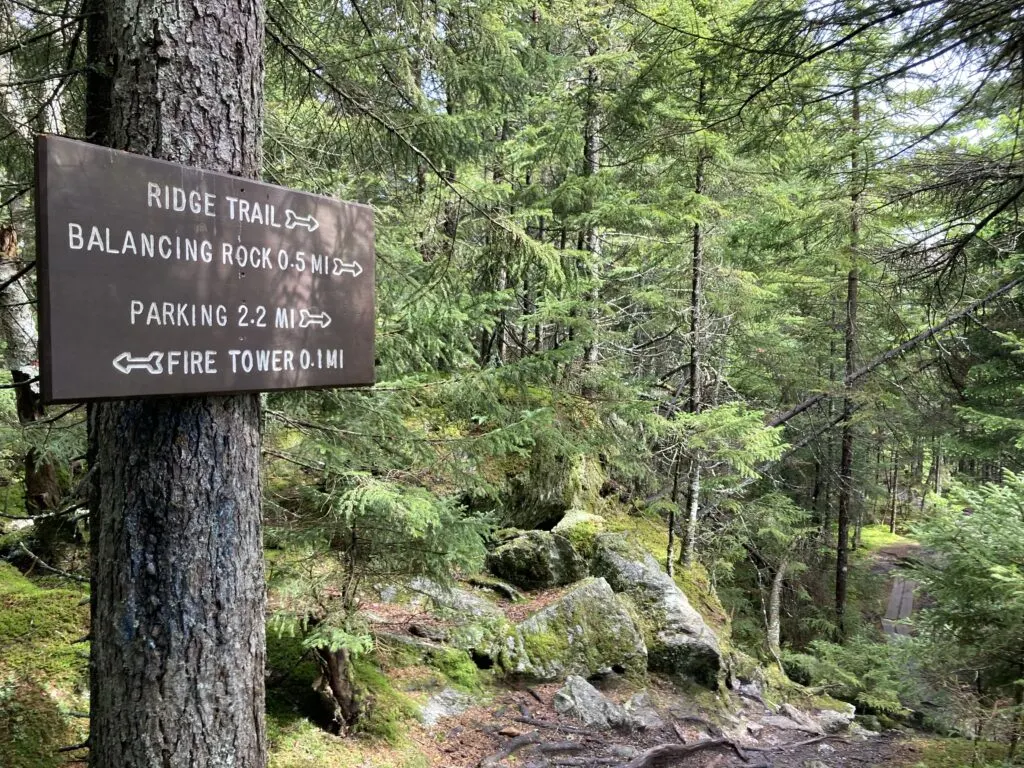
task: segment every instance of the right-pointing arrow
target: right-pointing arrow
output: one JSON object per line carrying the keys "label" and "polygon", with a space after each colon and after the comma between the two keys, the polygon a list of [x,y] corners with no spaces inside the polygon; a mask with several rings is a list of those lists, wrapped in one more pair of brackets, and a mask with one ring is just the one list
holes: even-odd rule
{"label": "right-pointing arrow", "polygon": [[318,313],[314,313],[307,309],[300,309],[299,328],[304,329],[312,325],[318,325],[322,328],[327,328],[331,323],[331,317],[324,310]]}
{"label": "right-pointing arrow", "polygon": [[162,361],[164,356],[163,352],[154,351],[147,355],[135,357],[128,352],[123,352],[113,359],[112,364],[115,369],[124,374],[128,374],[135,370],[145,371],[151,374],[161,374],[163,371]]}
{"label": "right-pointing arrow", "polygon": [[350,263],[342,261],[339,270],[341,274],[349,273],[354,277],[358,277],[362,273],[363,269],[359,262],[357,261]]}
{"label": "right-pointing arrow", "polygon": [[286,214],[285,227],[288,229],[293,229],[298,226],[304,227],[310,232],[316,231],[319,227],[319,223],[315,217],[311,214],[304,216],[300,216],[290,209],[286,209],[285,214]]}

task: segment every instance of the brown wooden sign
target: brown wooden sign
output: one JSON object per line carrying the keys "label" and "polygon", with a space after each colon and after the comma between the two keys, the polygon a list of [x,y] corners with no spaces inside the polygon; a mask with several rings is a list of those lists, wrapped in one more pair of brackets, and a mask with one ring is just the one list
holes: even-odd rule
{"label": "brown wooden sign", "polygon": [[51,136],[37,138],[37,202],[41,385],[46,403],[159,395],[205,394],[373,384],[374,378],[374,238],[371,208]]}

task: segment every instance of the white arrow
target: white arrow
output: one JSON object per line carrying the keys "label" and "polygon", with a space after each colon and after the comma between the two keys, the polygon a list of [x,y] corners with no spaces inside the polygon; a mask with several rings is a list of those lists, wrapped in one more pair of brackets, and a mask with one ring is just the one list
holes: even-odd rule
{"label": "white arrow", "polygon": [[355,261],[351,263],[347,263],[342,261],[339,270],[341,274],[350,273],[353,277],[357,277],[362,273],[363,269],[359,263],[360,262]]}
{"label": "white arrow", "polygon": [[112,363],[115,368],[122,373],[128,374],[135,370],[144,370],[151,374],[161,374],[163,371],[162,361],[164,356],[164,352],[153,352],[146,356],[134,357],[128,352],[124,352],[113,359]]}
{"label": "white arrow", "polygon": [[306,216],[298,216],[295,212],[290,209],[285,209],[286,216],[285,227],[290,230],[298,226],[306,227],[309,232],[315,232],[319,227],[319,223],[315,217],[311,214]]}
{"label": "white arrow", "polygon": [[300,309],[299,328],[304,329],[312,325],[318,325],[322,328],[327,328],[331,323],[331,318],[326,312],[312,313],[307,309]]}

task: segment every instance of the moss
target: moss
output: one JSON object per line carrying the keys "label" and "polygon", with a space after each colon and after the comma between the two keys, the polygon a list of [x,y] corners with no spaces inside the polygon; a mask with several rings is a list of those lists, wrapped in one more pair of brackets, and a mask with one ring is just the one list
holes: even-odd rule
{"label": "moss", "polygon": [[554,527],[553,532],[566,537],[577,551],[586,559],[590,559],[594,555],[596,537],[605,530],[605,519],[601,516],[576,507],[569,510],[560,522]]}
{"label": "moss", "polygon": [[[543,678],[554,679],[571,672],[588,676],[608,667],[620,666],[622,671],[635,678],[642,678],[646,671],[646,657],[642,654],[640,634],[635,625],[634,615],[619,596],[612,595],[603,581],[591,579],[569,593],[558,603],[553,604],[520,625],[524,648],[534,674]],[[612,604],[619,610],[611,610]]]}
{"label": "moss", "polygon": [[401,743],[407,728],[407,724],[417,716],[417,710],[410,698],[397,690],[381,669],[368,658],[357,658],[353,663],[353,679],[355,684],[361,691],[366,711],[364,716],[357,726],[357,732],[382,739],[392,745]]}
{"label": "moss", "polygon": [[57,752],[58,748],[74,743],[69,724],[62,715],[54,699],[34,682],[9,678],[0,682],[0,764],[6,768],[56,768],[64,763],[64,757]]}
{"label": "moss", "polygon": [[450,648],[444,649],[428,654],[427,663],[439,672],[456,688],[470,692],[475,692],[484,688],[481,672],[474,663],[466,651]]}
{"label": "moss", "polygon": [[912,544],[914,541],[898,534],[889,533],[888,525],[882,524],[864,525],[861,530],[860,546],[864,554],[870,554],[886,546],[901,544]]}
{"label": "moss", "polygon": [[72,644],[87,633],[88,607],[81,605],[85,592],[65,587],[43,588],[27,578],[7,563],[0,563],[0,764],[6,768],[46,768],[63,764],[63,760],[54,760],[54,748],[83,740],[86,721],[69,718],[67,711],[86,709],[87,645]]}
{"label": "moss", "polygon": [[286,718],[268,714],[267,731],[269,746],[269,768],[429,768],[430,761],[411,740],[395,745],[390,745],[377,739],[366,737],[339,738],[327,733],[307,720]]}
{"label": "moss", "polygon": [[548,668],[554,664],[564,662],[568,656],[569,650],[568,634],[567,629],[559,622],[553,627],[538,631],[524,632],[523,637],[524,648],[532,664],[540,668]]}
{"label": "moss", "polygon": [[[709,574],[702,564],[696,563],[687,567],[680,566],[675,569],[674,580],[692,604],[719,636],[720,644],[724,644],[728,636],[729,618],[710,580]],[[723,652],[727,649],[723,646]]]}
{"label": "moss", "polygon": [[1004,761],[1007,753],[1007,748],[1005,744],[983,741],[977,742],[972,740],[959,738],[916,738],[909,743],[919,759],[912,763],[913,768],[959,768],[1007,765]]}

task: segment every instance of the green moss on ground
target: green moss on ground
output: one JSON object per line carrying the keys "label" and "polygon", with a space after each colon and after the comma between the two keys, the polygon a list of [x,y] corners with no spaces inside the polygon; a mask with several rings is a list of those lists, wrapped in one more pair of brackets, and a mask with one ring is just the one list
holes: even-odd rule
{"label": "green moss on ground", "polygon": [[864,554],[871,554],[884,547],[903,544],[915,544],[913,540],[902,535],[890,533],[888,525],[884,524],[863,525],[861,532],[860,551]]}
{"label": "green moss on ground", "polygon": [[359,733],[381,739],[392,745],[403,744],[408,723],[417,717],[418,711],[413,701],[397,689],[383,671],[370,658],[362,657],[353,661],[353,678],[362,695],[366,709],[366,714],[355,730]]}
{"label": "green moss on ground", "polygon": [[270,746],[269,768],[429,768],[430,761],[411,740],[398,745],[391,745],[378,739],[363,737],[339,738],[328,733],[306,719],[283,718],[268,713],[267,724],[268,741]]}
{"label": "green moss on ground", "polygon": [[1006,765],[1007,745],[984,741],[976,742],[968,739],[956,738],[920,738],[910,741],[916,757],[906,762],[906,766],[914,768],[986,768]]}
{"label": "green moss on ground", "polygon": [[86,594],[83,590],[65,587],[47,588],[33,582],[7,563],[0,562],[0,766],[7,768],[56,768],[66,762],[66,756],[54,750],[85,740],[86,720],[70,717],[69,711],[87,709],[87,644],[71,644],[86,635],[88,630],[88,606],[81,604]]}

